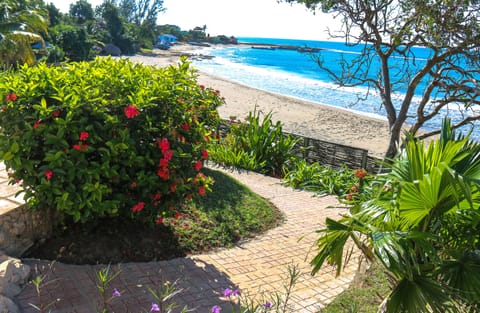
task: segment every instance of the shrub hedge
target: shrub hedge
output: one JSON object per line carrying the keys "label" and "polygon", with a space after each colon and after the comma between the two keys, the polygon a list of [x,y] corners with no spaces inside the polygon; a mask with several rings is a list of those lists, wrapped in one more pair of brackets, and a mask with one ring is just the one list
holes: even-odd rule
{"label": "shrub hedge", "polygon": [[0,95],[3,100],[0,110],[0,158],[4,161],[13,183],[21,185],[27,205],[35,209],[55,209],[61,218],[69,217],[82,222],[106,216],[127,216],[158,223],[166,216],[176,214],[182,202],[197,195],[203,196],[213,181],[200,172],[207,155],[206,144],[213,136],[219,120],[216,108],[223,103],[217,91],[198,85],[196,73],[185,59],[177,65],[164,68],[147,67],[124,59],[98,58],[91,62],[69,63],[55,68],[44,64],[3,73],[0,82]]}

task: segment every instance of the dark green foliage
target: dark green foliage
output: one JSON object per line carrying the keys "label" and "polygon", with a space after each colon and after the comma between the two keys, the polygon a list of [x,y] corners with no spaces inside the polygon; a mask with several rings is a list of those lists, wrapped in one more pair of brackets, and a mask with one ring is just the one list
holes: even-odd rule
{"label": "dark green foliage", "polygon": [[3,102],[0,113],[1,132],[0,137],[0,156],[11,173],[11,182],[21,182],[29,207],[42,210],[55,209],[60,216],[71,216],[77,222],[105,216],[129,216],[153,222],[174,213],[172,208],[177,207],[186,199],[198,194],[204,195],[212,182],[199,171],[206,156],[206,142],[219,121],[216,107],[223,102],[212,90],[198,87],[195,74],[188,63],[161,69],[134,64],[126,60],[117,61],[107,58],[97,59],[92,62],[73,63],[60,67],[47,67],[45,63],[33,68],[23,67],[17,72],[5,73],[0,83],[0,93]]}
{"label": "dark green foliage", "polygon": [[230,131],[225,138],[220,141],[220,144],[212,145],[212,160],[219,163],[243,168],[256,171],[278,177],[283,176],[284,170],[293,164],[295,157],[293,150],[297,140],[292,138],[288,135],[283,134],[281,122],[273,123],[271,119],[271,113],[266,114],[262,120],[260,116],[260,112],[250,112],[245,123],[240,123],[232,122]]}
{"label": "dark green foliage", "polygon": [[51,30],[52,34],[51,35],[53,40],[57,46],[61,47],[62,50],[67,58],[72,61],[79,61],[92,59],[95,55],[95,53],[92,49],[93,47],[93,43],[90,39],[88,34],[85,28],[81,26],[75,26],[63,24],[60,24]]}

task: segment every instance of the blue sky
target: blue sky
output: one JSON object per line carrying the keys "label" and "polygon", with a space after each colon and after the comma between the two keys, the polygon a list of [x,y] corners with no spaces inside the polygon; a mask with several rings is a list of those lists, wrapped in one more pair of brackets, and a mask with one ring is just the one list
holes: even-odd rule
{"label": "blue sky", "polygon": [[[328,39],[327,28],[331,27],[335,32],[339,30],[339,19],[333,20],[333,16],[318,12],[314,14],[301,5],[292,5],[284,3],[277,3],[277,0],[164,0],[165,12],[159,15],[158,24],[172,24],[180,26],[184,31],[199,26],[207,25],[207,32],[211,35],[223,35],[241,37],[264,37],[323,40]],[[76,0],[45,0],[47,3],[51,2],[63,12],[68,12],[69,5]],[[89,0],[93,7],[102,3],[104,0]]]}

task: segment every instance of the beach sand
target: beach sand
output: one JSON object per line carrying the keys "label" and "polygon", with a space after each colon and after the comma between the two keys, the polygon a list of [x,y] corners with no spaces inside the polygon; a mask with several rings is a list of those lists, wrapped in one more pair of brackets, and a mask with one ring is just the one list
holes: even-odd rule
{"label": "beach sand", "polygon": [[[243,121],[250,111],[256,110],[265,113],[272,112],[272,120],[282,122],[284,131],[331,142],[365,149],[369,150],[369,155],[382,158],[388,146],[388,125],[386,120],[355,113],[349,110],[305,101],[256,89],[199,71],[199,83],[220,91],[220,95],[225,98],[225,105],[218,108],[220,116],[225,119],[234,117]],[[178,63],[181,55],[187,54],[193,49],[199,49],[188,45],[177,45],[166,51],[156,50],[150,55],[136,55],[129,58],[133,61],[140,62],[146,65],[165,66]],[[192,54],[190,58],[201,57]]]}

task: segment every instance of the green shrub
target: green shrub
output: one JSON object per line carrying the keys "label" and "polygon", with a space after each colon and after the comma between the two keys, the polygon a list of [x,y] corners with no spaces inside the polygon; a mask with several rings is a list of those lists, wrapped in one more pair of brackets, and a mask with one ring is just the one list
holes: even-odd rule
{"label": "green shrub", "polygon": [[246,123],[240,123],[232,122],[230,132],[220,143],[212,148],[212,160],[218,163],[235,166],[263,173],[269,174],[276,177],[283,176],[284,171],[295,159],[295,155],[293,149],[298,140],[293,138],[288,135],[283,134],[282,126],[281,122],[273,123],[271,119],[271,113],[266,114],[261,121],[259,112],[255,111],[249,113]]}
{"label": "green shrub", "polygon": [[184,201],[197,194],[204,195],[212,181],[200,172],[203,162],[209,156],[205,146],[217,126],[218,116],[216,108],[223,103],[216,93],[197,84],[196,75],[188,63],[157,69],[132,63],[126,60],[115,61],[109,58],[98,58],[91,62],[72,63],[59,67],[49,67],[43,64],[33,68],[23,67],[19,71],[5,73],[0,85],[0,95],[4,100],[0,113],[0,156],[11,173],[11,182],[20,182],[28,205],[35,209],[56,209],[61,217],[72,216],[75,221],[84,221],[105,216],[129,216],[159,223]]}
{"label": "green shrub", "polygon": [[368,193],[366,192],[369,188],[371,177],[366,171],[361,169],[351,170],[345,165],[337,169],[317,163],[308,164],[304,159],[295,163],[294,167],[285,174],[284,181],[286,185],[295,188],[311,191],[321,195],[328,194],[338,196],[343,201],[350,203],[355,203],[364,199]]}

